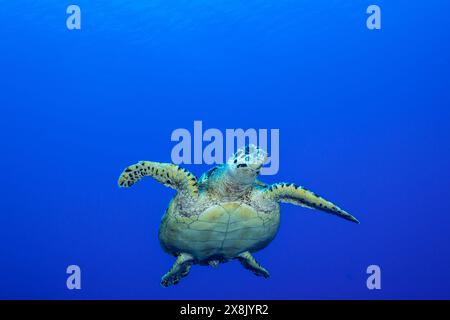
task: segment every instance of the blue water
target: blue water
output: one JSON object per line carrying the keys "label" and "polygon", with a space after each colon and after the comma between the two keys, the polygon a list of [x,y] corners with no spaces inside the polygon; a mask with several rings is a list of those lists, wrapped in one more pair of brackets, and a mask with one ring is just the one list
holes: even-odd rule
{"label": "blue water", "polygon": [[[146,299],[268,299],[367,299],[450,298],[450,146],[450,126],[450,26],[448,1],[326,1],[322,0],[240,1],[233,0],[73,1],[82,8],[82,30],[69,31],[66,27],[66,8],[72,1],[0,1],[0,105],[1,109],[0,298],[102,299],[107,298]],[[178,286],[162,289],[158,281],[175,260],[160,248],[157,236],[159,221],[174,191],[148,179],[127,190],[117,188],[116,180],[124,167],[139,160],[171,162],[171,132],[177,128],[192,129],[194,120],[201,120],[206,128],[280,128],[280,173],[262,178],[266,182],[288,181],[301,184],[338,204],[361,220],[360,226],[323,213],[283,204],[279,235],[268,248],[254,255],[272,274],[268,281],[255,276],[233,261],[216,269],[196,266]],[[366,7],[374,2],[382,8],[382,30],[372,32],[366,28]],[[66,289],[66,266],[78,264],[82,271],[82,290]],[[381,290],[366,289],[366,267],[372,264],[381,266]],[[208,168],[207,164],[184,166],[198,176]]]}

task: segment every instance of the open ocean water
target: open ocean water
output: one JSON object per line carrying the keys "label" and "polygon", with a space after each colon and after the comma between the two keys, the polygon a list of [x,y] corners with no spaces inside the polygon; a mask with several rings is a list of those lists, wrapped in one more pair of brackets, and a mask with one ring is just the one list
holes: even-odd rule
{"label": "open ocean water", "polygon": [[[0,120],[1,145],[0,224],[0,299],[383,299],[450,298],[450,88],[450,2],[444,0],[416,1],[231,0],[37,1],[0,1]],[[329,199],[359,218],[360,226],[332,216],[283,203],[280,230],[274,242],[254,256],[272,274],[268,280],[256,277],[235,261],[214,268],[194,266],[189,276],[173,287],[161,288],[160,278],[175,261],[159,247],[158,225],[174,191],[148,179],[127,190],[117,188],[117,178],[125,167],[140,160],[171,162],[172,132],[180,127],[192,131],[196,120],[202,121],[203,129],[216,128],[223,132],[232,128],[279,129],[279,173],[260,178],[267,183],[283,181],[299,183]],[[382,30],[368,30],[366,8],[373,3],[382,9]],[[73,3],[81,7],[81,30],[68,30],[66,8]],[[74,264],[81,268],[81,290],[66,289],[67,267]],[[369,290],[366,285],[368,265],[381,267],[381,290]],[[211,166],[204,164],[188,164],[184,167],[198,176]]]}

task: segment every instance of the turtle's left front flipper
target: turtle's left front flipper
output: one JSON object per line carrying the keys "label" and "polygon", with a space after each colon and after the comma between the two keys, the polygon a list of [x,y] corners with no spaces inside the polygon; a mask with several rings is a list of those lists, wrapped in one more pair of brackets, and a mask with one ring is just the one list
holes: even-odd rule
{"label": "turtle's left front flipper", "polygon": [[357,219],[337,206],[314,193],[302,187],[292,184],[282,183],[278,183],[270,186],[263,191],[265,196],[273,199],[277,201],[289,203],[323,211],[340,217],[347,220],[357,223],[360,223]]}
{"label": "turtle's left front flipper", "polygon": [[124,187],[130,187],[145,176],[151,177],[167,186],[177,190],[178,191],[194,197],[198,195],[198,185],[196,177],[188,171],[176,165],[168,163],[164,163],[145,161],[141,161],[138,163],[127,167],[120,176],[118,182],[119,186]]}

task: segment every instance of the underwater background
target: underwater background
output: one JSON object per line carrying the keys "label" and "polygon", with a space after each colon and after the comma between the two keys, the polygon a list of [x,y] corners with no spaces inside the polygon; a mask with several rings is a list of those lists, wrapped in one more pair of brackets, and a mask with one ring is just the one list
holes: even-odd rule
{"label": "underwater background", "polygon": [[[2,182],[0,188],[0,299],[383,299],[450,298],[450,125],[450,18],[450,2],[444,0],[416,1],[355,1],[319,0],[241,1],[231,0],[47,1],[1,1],[0,6],[0,116]],[[189,276],[173,287],[161,288],[160,277],[169,270],[175,259],[162,251],[157,238],[159,222],[174,191],[147,178],[130,189],[118,189],[117,178],[125,167],[140,160],[171,162],[171,133],[178,128],[192,130],[195,119],[203,122],[204,129],[251,128],[280,129],[280,173],[260,178],[267,183],[282,181],[298,183],[324,196],[360,219],[360,226],[330,215],[283,203],[280,230],[274,242],[254,256],[272,274],[268,281],[255,276],[235,261],[216,268],[194,266]],[[368,30],[366,8],[375,3],[382,9],[382,30]],[[81,290],[66,289],[66,267],[73,264],[81,266]],[[381,266],[381,290],[366,289],[367,267],[373,264]],[[82,30],[68,30],[66,8],[72,4],[80,5]],[[210,165],[184,165],[199,177]]]}

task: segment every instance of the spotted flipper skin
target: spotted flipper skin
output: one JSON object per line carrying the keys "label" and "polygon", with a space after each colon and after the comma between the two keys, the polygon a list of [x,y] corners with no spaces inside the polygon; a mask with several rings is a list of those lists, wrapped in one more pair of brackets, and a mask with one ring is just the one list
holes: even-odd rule
{"label": "spotted flipper skin", "polygon": [[183,253],[178,255],[177,259],[171,269],[163,276],[161,280],[161,284],[163,287],[167,287],[171,285],[177,285],[181,279],[187,276],[191,268],[194,259],[191,254]]}
{"label": "spotted flipper skin", "polygon": [[289,203],[314,209],[329,213],[350,221],[357,223],[360,223],[357,219],[337,206],[314,193],[300,186],[294,184],[282,183],[277,183],[270,186],[264,191],[265,195],[277,201],[282,202]]}
{"label": "spotted flipper skin", "polygon": [[257,262],[254,258],[250,252],[246,251],[240,254],[239,254],[237,258],[245,268],[253,272],[255,275],[264,277],[265,278],[269,278],[270,275],[268,271],[259,264]]}
{"label": "spotted flipper skin", "polygon": [[120,176],[118,181],[119,187],[130,187],[145,176],[148,176],[167,186],[193,197],[198,196],[198,183],[196,177],[188,171],[176,165],[168,163],[164,163],[145,161],[141,161],[138,163],[130,166],[125,169]]}

